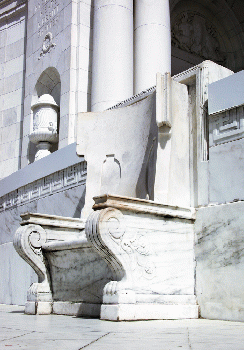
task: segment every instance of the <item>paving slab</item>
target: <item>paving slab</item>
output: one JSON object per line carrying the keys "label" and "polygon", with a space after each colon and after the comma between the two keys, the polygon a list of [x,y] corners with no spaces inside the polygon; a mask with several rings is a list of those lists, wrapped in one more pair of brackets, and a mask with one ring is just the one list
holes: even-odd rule
{"label": "paving slab", "polygon": [[23,306],[6,305],[0,304],[0,350],[6,349],[51,350],[103,350],[107,349],[126,350],[210,350],[244,350],[244,323],[202,319],[188,320],[168,320],[150,321],[116,322],[103,321],[98,319],[80,318],[71,316],[53,315],[25,315]]}

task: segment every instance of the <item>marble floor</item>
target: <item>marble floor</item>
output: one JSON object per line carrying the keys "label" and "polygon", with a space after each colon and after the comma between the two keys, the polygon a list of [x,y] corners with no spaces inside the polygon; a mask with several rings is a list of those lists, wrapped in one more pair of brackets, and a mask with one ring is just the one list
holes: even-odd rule
{"label": "marble floor", "polygon": [[195,320],[146,321],[128,322],[116,323],[118,322],[101,321],[97,319],[78,318],[70,316],[51,315],[45,316],[39,316],[25,315],[23,312],[24,308],[21,306],[0,305],[0,350],[6,349],[51,350],[77,350],[86,349],[91,350],[96,349],[103,350],[107,349],[126,350],[142,350],[146,349],[163,350],[244,350],[244,323],[236,322],[218,321],[201,319]]}

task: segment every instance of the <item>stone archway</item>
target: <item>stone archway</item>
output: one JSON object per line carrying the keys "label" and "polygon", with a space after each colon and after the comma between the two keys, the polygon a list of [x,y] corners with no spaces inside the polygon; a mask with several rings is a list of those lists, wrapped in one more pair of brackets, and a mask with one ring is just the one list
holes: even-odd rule
{"label": "stone archway", "polygon": [[[46,95],[51,95],[58,107],[59,105],[60,107],[61,84],[60,76],[58,70],[54,67],[48,67],[45,71],[44,70],[38,79],[34,89],[31,102],[31,106],[35,105],[38,101],[41,96]],[[50,149],[51,153],[56,151],[58,148],[58,141],[57,143],[53,143]],[[60,118],[58,114],[57,126],[57,130],[59,130]],[[34,162],[34,158],[33,156],[34,150],[30,158],[30,162]],[[34,145],[30,146],[33,150],[33,146]],[[32,110],[32,114],[33,116],[33,112]],[[32,119],[33,121],[33,117],[32,115]]]}
{"label": "stone archway", "polygon": [[59,73],[56,68],[52,67],[48,67],[45,71],[44,70],[38,79],[36,84],[35,87],[32,98],[32,104],[36,102],[39,97],[45,94],[50,94],[54,99],[57,104],[60,105],[60,104],[61,82]]}

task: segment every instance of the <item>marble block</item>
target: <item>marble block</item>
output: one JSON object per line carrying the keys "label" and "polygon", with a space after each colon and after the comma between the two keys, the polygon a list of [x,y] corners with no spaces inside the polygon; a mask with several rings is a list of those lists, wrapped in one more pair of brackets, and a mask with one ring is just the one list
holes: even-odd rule
{"label": "marble block", "polygon": [[157,138],[157,129],[155,111],[155,92],[153,91],[147,97],[127,107],[93,113],[79,113],[77,120],[77,154],[84,156],[88,166],[87,171],[88,175],[86,185],[86,192],[85,205],[82,211],[82,217],[86,219],[92,210],[93,201],[92,198],[96,195],[108,193],[141,198],[149,198],[153,199],[153,186],[156,156]]}
{"label": "marble block", "polygon": [[111,272],[108,266],[94,250],[87,240],[84,233],[84,220],[40,214],[34,214],[28,213],[23,215],[21,225],[16,232],[14,239],[14,246],[19,255],[34,269],[38,276],[38,283],[33,283],[29,288],[27,292],[27,302],[25,305],[25,313],[30,314],[49,314],[53,312],[59,314],[68,314],[85,315],[94,317],[99,315],[104,286],[111,280],[112,276]]}
{"label": "marble block", "polygon": [[196,266],[196,293],[201,312],[201,316],[205,318],[236,321],[244,321],[244,274],[244,237],[243,228],[244,220],[243,216],[244,202],[240,202],[218,205],[197,209],[195,228],[196,240],[195,244]]}
{"label": "marble block", "polygon": [[241,200],[244,200],[244,179],[243,175],[244,171],[244,138],[229,142],[226,142],[210,148],[209,153],[209,197],[210,203],[223,203]]}
{"label": "marble block", "polygon": [[101,309],[101,319],[112,320],[161,319],[186,318],[198,318],[198,308],[194,291],[195,282],[194,277],[195,266],[194,253],[194,210],[157,204],[150,201],[111,195],[95,197],[94,211],[88,218],[86,224],[86,234],[88,240],[100,255],[108,264],[113,274],[113,279],[103,288],[103,303]]}

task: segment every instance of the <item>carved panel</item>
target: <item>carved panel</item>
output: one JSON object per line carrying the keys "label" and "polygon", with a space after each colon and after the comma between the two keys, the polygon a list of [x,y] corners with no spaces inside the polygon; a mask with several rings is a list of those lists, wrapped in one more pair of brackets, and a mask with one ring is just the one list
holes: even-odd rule
{"label": "carved panel", "polygon": [[219,41],[218,37],[218,33],[216,29],[210,21],[201,14],[196,12],[185,11],[178,16],[173,26],[172,33],[172,44],[177,47],[183,50],[201,57],[204,59],[209,59],[224,65],[226,60],[226,56],[221,50]]}
{"label": "carved panel", "polygon": [[113,272],[115,280],[108,283],[104,288],[104,295],[103,302],[110,304],[116,302],[128,302],[134,300],[136,291],[139,285],[148,285],[150,279],[154,278],[156,274],[156,269],[154,264],[151,260],[151,254],[148,242],[144,234],[136,232],[131,235],[125,224],[124,216],[119,210],[111,208],[107,208],[102,210],[93,212],[89,217],[86,224],[86,232],[87,238],[100,255],[108,264]]}
{"label": "carved panel", "polygon": [[16,205],[20,205],[37,199],[60,191],[77,186],[81,184],[85,183],[87,170],[86,163],[82,162],[69,167],[63,170],[54,173],[44,178],[38,180],[20,188],[0,198],[0,212],[11,208]]}
{"label": "carved panel", "polygon": [[210,146],[213,146],[222,143],[239,139],[244,137],[244,106],[239,106],[241,107],[234,108],[210,117]]}

